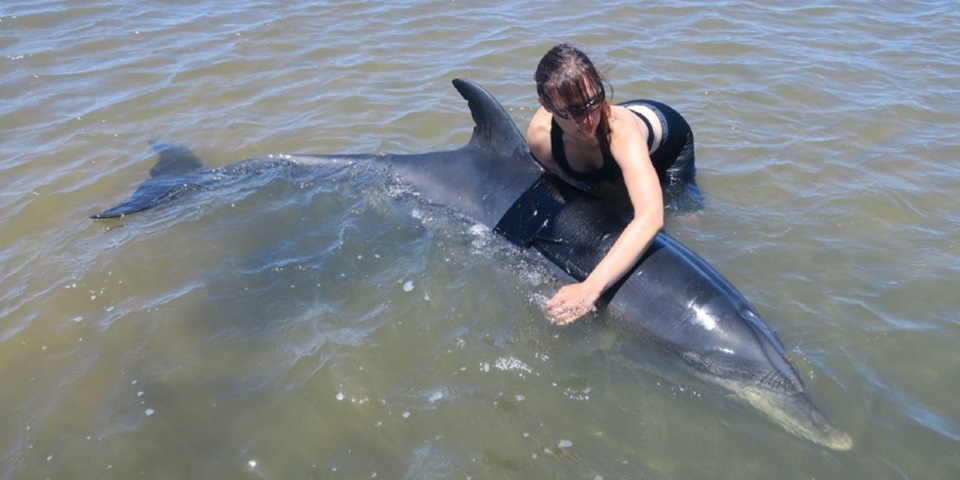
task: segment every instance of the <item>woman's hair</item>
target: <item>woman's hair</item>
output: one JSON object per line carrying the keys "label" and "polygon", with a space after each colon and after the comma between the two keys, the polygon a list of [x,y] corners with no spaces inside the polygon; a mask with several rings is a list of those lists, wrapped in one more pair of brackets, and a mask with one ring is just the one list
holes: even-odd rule
{"label": "woman's hair", "polygon": [[[545,107],[552,112],[561,111],[563,107],[571,105],[586,105],[593,95],[599,92],[605,92],[604,80],[585,53],[567,42],[552,47],[540,60],[534,76],[538,96]],[[604,100],[601,110],[601,118],[595,135],[609,146],[609,103]]]}

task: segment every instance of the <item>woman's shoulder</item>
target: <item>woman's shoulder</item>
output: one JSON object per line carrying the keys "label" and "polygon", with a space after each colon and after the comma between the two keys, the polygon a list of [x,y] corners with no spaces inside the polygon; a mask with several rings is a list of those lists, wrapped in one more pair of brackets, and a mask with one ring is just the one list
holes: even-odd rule
{"label": "woman's shoulder", "polygon": [[610,119],[611,124],[622,124],[631,127],[638,124],[636,116],[633,111],[622,105],[610,104],[610,110],[611,114]]}
{"label": "woman's shoulder", "polygon": [[541,106],[531,120],[527,130],[527,141],[532,153],[538,158],[543,159],[550,157],[551,151],[551,141],[552,115]]}
{"label": "woman's shoulder", "polygon": [[528,127],[528,134],[535,133],[540,134],[545,133],[549,135],[552,122],[552,114],[543,107],[542,106],[537,109],[532,118]]}
{"label": "woman's shoulder", "polygon": [[638,138],[645,139],[648,134],[646,126],[630,109],[619,105],[611,105],[609,124],[613,136],[621,138]]}

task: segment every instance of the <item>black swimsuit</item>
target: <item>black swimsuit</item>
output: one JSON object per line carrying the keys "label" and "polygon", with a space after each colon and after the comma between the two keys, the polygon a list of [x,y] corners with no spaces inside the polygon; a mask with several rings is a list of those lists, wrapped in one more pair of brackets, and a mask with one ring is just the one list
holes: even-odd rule
{"label": "black swimsuit", "polygon": [[[631,110],[646,124],[648,131],[647,145],[650,150],[650,158],[657,172],[668,205],[681,210],[698,209],[703,200],[695,181],[695,163],[693,134],[690,127],[680,114],[667,105],[649,100],[634,100],[620,104],[628,108],[632,106],[641,105],[656,113],[656,119],[651,119],[637,111]],[[581,182],[603,182],[617,179],[622,185],[622,172],[609,149],[609,144],[601,142],[602,167],[586,172],[581,172],[573,169],[566,158],[563,142],[563,131],[554,119],[551,128],[551,147],[554,160],[564,173],[570,177]],[[662,133],[660,141],[655,145],[654,131],[651,120],[660,122]]]}
{"label": "black swimsuit", "polygon": [[573,169],[570,165],[566,158],[563,140],[563,130],[553,118],[551,129],[551,147],[554,159],[557,164],[565,174],[574,179],[580,181],[589,182],[620,179],[622,175],[621,169],[613,157],[606,142],[601,142],[600,146],[603,162],[602,166],[598,169],[582,172]]}

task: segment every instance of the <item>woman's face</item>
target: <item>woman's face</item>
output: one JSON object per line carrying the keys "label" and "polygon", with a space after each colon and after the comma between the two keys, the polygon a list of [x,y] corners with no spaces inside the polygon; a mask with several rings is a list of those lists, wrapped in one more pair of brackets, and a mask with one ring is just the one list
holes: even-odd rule
{"label": "woman's face", "polygon": [[556,105],[555,107],[545,106],[554,116],[558,123],[565,132],[575,133],[584,138],[592,138],[595,134],[601,118],[601,112],[605,102],[605,91],[601,88],[596,88],[591,90],[587,101],[581,104],[568,104],[561,100],[551,103]]}

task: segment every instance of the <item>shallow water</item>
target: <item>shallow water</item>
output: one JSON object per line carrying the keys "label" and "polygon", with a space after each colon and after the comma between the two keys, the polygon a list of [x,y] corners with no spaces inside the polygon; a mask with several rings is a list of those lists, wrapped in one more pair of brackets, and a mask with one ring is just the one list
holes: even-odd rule
{"label": "shallow water", "polygon": [[[833,2],[786,8],[774,2],[622,2],[602,7],[584,2],[505,2],[481,7],[468,2],[184,2],[66,1],[44,4],[15,0],[0,5],[0,222],[0,478],[884,478],[955,478],[960,470],[960,352],[960,209],[954,195],[960,188],[958,4],[951,1]],[[559,41],[575,41],[603,68],[619,101],[641,96],[667,102],[685,114],[696,132],[699,181],[708,203],[695,218],[669,218],[667,229],[723,272],[756,306],[782,338],[815,401],[855,438],[851,452],[831,452],[789,435],[754,411],[614,338],[594,321],[559,330],[545,322],[536,302],[558,288],[552,276],[470,221],[429,205],[368,169],[306,176],[263,175],[119,221],[95,222],[86,217],[127,197],[156,161],[147,140],[180,141],[213,166],[270,153],[417,152],[454,148],[467,140],[472,125],[467,108],[448,82],[455,77],[473,78],[497,96],[517,123],[524,126],[537,106],[530,77],[540,55]]]}

